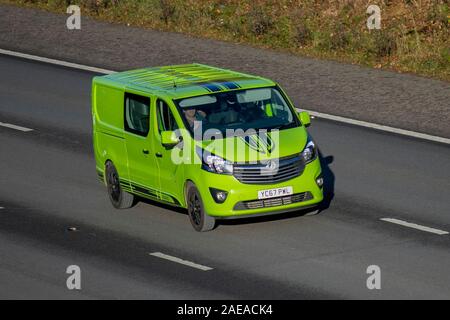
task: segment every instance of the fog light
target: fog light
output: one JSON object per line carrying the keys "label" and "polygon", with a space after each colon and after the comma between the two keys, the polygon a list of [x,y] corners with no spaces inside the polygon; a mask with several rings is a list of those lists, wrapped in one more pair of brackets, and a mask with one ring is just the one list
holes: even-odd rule
{"label": "fog light", "polygon": [[210,187],[210,191],[212,196],[216,203],[222,203],[226,200],[228,193],[228,192],[222,190],[211,188]]}
{"label": "fog light", "polygon": [[320,176],[316,178],[316,184],[317,184],[319,188],[323,188],[322,187],[324,183],[324,180],[322,176]]}

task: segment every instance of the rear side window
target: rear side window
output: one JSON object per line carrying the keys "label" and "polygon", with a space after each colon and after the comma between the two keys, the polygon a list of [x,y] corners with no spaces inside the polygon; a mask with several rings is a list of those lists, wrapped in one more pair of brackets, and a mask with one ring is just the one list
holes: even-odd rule
{"label": "rear side window", "polygon": [[124,124],[122,114],[124,106],[124,92],[121,90],[99,84],[96,84],[94,88],[95,99],[94,100],[94,111],[96,112],[98,119],[100,123],[118,129],[124,129]]}
{"label": "rear side window", "polygon": [[124,126],[126,131],[142,136],[147,137],[149,130],[150,98],[128,93],[125,93],[125,124]]}
{"label": "rear side window", "polygon": [[166,131],[174,131],[179,128],[172,113],[167,103],[160,99],[158,99],[156,103],[157,108],[158,122],[158,126],[159,132]]}

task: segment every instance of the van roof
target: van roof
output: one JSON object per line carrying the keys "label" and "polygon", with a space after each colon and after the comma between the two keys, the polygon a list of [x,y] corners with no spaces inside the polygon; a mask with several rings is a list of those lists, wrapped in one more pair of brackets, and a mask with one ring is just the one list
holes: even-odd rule
{"label": "van roof", "polygon": [[103,80],[103,82],[114,84],[119,84],[125,87],[142,91],[158,92],[174,99],[211,93],[222,92],[239,89],[248,89],[276,85],[273,81],[268,79],[224,69],[196,63],[190,64],[156,67],[146,68],[110,74],[105,76],[96,77],[96,81]]}

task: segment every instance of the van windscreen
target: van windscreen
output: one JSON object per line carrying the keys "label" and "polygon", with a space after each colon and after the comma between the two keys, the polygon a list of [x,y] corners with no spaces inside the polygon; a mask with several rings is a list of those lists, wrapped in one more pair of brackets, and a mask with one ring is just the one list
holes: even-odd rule
{"label": "van windscreen", "polygon": [[296,127],[300,124],[297,117],[277,88],[273,87],[263,88],[231,91],[182,99],[175,101],[182,112],[181,113],[189,130],[197,137],[203,136],[204,132],[208,130],[214,130],[221,133],[225,137],[227,129],[237,130],[241,129],[245,131],[252,129],[257,130],[286,129]]}

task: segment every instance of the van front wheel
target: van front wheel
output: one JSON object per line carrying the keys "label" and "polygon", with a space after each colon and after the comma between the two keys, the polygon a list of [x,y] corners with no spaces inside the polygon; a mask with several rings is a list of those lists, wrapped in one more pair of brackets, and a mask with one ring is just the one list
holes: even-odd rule
{"label": "van front wheel", "polygon": [[112,162],[107,162],[105,169],[105,173],[107,189],[110,200],[113,206],[118,209],[124,209],[131,208],[134,203],[134,195],[122,190],[120,183],[118,172]]}
{"label": "van front wheel", "polygon": [[191,183],[190,183],[187,190],[187,207],[190,221],[194,229],[199,232],[205,232],[214,229],[215,225],[215,218],[210,216],[205,212],[202,200],[200,195],[196,187]]}

